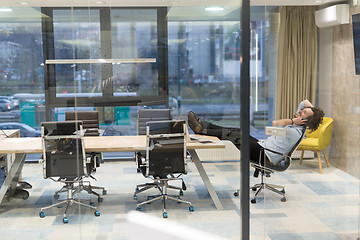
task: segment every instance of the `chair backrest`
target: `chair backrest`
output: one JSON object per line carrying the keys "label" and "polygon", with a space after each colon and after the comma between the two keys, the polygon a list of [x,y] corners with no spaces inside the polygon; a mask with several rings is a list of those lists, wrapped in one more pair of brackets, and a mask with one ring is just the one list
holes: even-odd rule
{"label": "chair backrest", "polygon": [[283,171],[287,170],[290,166],[292,161],[291,156],[296,149],[297,149],[304,137],[306,132],[306,128],[304,126],[301,133],[301,136],[291,149],[286,155],[283,160],[281,160],[278,164],[274,165],[266,156],[264,165],[265,167],[275,171]]}
{"label": "chair backrest", "polygon": [[44,160],[43,165],[43,174],[44,178],[57,177],[72,179],[87,175],[85,152],[83,138],[83,130],[81,121],[67,121],[63,122],[45,122],[41,123],[42,138],[43,156]]}
{"label": "chair backrest", "polygon": [[138,112],[138,135],[146,135],[146,123],[150,121],[154,121],[171,120],[171,113],[170,109],[139,109]]}
{"label": "chair backrest", "polygon": [[319,126],[318,129],[313,132],[310,132],[309,129],[306,133],[306,137],[309,138],[318,138],[319,140],[319,149],[323,149],[327,147],[330,143],[332,135],[333,123],[333,119],[329,117],[325,117],[324,116],[323,121]]}
{"label": "chair backrest", "polygon": [[168,120],[166,121],[151,121],[147,123],[147,144],[146,157],[147,167],[145,177],[150,175],[162,178],[166,177],[166,175],[174,173],[187,173],[186,162],[186,120]]}
{"label": "chair backrest", "polygon": [[82,121],[83,123],[83,129],[86,129],[85,134],[85,136],[98,136],[99,134],[99,130],[98,132],[99,126],[99,115],[98,111],[69,111],[65,112],[65,121]]}

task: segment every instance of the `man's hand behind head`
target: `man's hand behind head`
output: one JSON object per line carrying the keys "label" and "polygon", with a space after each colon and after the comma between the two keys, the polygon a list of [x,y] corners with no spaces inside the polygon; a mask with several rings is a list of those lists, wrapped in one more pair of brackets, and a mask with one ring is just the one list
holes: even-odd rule
{"label": "man's hand behind head", "polygon": [[306,122],[309,120],[305,119],[302,119],[301,117],[297,117],[293,119],[294,124],[298,126],[300,126],[306,124]]}

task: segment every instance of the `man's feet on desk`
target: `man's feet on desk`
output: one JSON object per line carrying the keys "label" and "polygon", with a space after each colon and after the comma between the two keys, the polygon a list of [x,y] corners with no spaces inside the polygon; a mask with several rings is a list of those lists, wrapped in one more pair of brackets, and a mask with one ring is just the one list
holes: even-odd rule
{"label": "man's feet on desk", "polygon": [[190,127],[194,132],[194,133],[199,134],[206,134],[206,128],[208,124],[207,122],[203,120],[198,117],[197,116],[193,111],[189,111],[188,114],[188,123]]}

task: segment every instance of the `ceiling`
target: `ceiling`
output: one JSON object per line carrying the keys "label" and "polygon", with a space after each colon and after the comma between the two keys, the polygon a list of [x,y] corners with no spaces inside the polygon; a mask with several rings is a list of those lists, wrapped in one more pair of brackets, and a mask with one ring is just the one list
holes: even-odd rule
{"label": "ceiling", "polygon": [[[50,7],[73,6],[98,6],[96,7],[103,6],[149,6],[220,6],[238,6],[241,4],[241,0],[221,0],[223,1],[215,0],[0,0],[0,6],[13,7],[38,7],[45,6]],[[333,0],[250,0],[250,5],[255,6],[264,6],[307,5],[326,5],[345,1]]]}

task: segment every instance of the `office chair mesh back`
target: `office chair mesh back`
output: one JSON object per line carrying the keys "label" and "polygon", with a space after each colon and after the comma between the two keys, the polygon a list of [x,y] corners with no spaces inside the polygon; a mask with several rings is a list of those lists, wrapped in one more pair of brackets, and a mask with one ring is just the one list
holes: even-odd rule
{"label": "office chair mesh back", "polygon": [[306,127],[303,127],[301,134],[301,136],[299,139],[291,149],[286,155],[283,160],[281,160],[278,164],[274,165],[266,156],[265,160],[264,167],[271,169],[275,171],[279,171],[280,172],[284,171],[290,167],[291,163],[291,156],[296,149],[297,149],[304,137],[306,132]]}
{"label": "office chair mesh back", "polygon": [[146,123],[150,121],[154,121],[171,120],[171,113],[170,109],[139,109],[138,112],[138,135],[146,135]]}
{"label": "office chair mesh back", "polygon": [[149,164],[146,173],[147,176],[152,175],[156,177],[165,178],[168,174],[177,173],[186,173],[186,144],[185,121],[169,120],[171,121],[159,121],[153,122],[151,121],[147,123],[147,146],[146,159]]}
{"label": "office chair mesh back", "polygon": [[44,160],[44,178],[54,177],[69,178],[74,178],[87,175],[85,154],[82,131],[82,121],[68,121],[66,122],[42,122],[42,129],[43,152]]}
{"label": "office chair mesh back", "polygon": [[86,130],[84,135],[87,136],[99,136],[99,130],[98,132],[99,126],[99,115],[98,111],[68,111],[66,112],[65,113],[65,121],[82,121],[83,123],[83,129]]}

